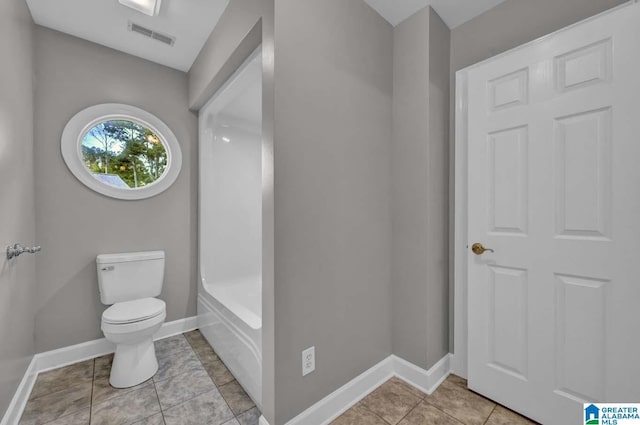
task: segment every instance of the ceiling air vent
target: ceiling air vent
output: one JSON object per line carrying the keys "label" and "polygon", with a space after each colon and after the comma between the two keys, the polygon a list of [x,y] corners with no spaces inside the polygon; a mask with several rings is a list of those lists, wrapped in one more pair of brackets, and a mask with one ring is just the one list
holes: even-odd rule
{"label": "ceiling air vent", "polygon": [[140,34],[146,37],[151,38],[158,41],[170,46],[173,46],[175,42],[175,37],[157,32],[132,22],[129,22],[128,27],[130,31]]}

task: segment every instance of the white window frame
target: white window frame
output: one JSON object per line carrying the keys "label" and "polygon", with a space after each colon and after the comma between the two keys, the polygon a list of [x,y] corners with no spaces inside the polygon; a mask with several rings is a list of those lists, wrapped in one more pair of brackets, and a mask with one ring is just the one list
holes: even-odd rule
{"label": "white window frame", "polygon": [[[153,114],[131,105],[111,103],[92,106],[79,112],[66,125],[61,137],[61,152],[66,165],[75,177],[87,187],[103,195],[113,198],[124,200],[139,200],[149,198],[157,195],[168,189],[176,180],[180,172],[182,164],[182,153],[176,137],[167,125]],[[82,153],[82,142],[84,137],[89,130],[98,124],[110,120],[125,120],[137,123],[151,130],[159,137],[167,152],[167,165],[162,175],[152,183],[140,188],[120,188],[111,186],[96,179],[85,166]]]}

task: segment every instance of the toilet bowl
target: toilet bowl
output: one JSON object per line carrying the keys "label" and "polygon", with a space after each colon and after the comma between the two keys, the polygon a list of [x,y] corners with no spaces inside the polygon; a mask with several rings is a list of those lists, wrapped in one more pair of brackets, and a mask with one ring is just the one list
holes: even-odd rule
{"label": "toilet bowl", "polygon": [[106,339],[116,345],[116,349],[112,366],[109,383],[116,388],[127,388],[143,382],[154,376],[158,369],[158,363],[156,358],[153,337],[162,325],[166,317],[166,306],[164,301],[154,298],[147,298],[115,304],[103,312],[101,328]]}
{"label": "toilet bowl", "polygon": [[159,369],[152,336],[160,329],[166,318],[166,302],[154,297],[159,296],[162,288],[164,272],[164,251],[158,251],[119,254],[99,254],[96,260],[100,293],[102,303],[111,306],[105,310],[102,316],[101,327],[106,339],[116,346],[109,382],[114,388],[128,388],[139,384],[151,378]]}

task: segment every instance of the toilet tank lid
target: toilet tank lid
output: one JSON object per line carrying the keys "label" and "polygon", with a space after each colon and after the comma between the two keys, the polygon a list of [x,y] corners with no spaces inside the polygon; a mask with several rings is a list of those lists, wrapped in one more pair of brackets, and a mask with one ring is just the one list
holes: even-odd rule
{"label": "toilet tank lid", "polygon": [[154,260],[159,259],[164,259],[165,255],[164,251],[147,251],[145,252],[119,253],[109,254],[101,254],[97,256],[96,260],[97,264],[106,264],[127,262],[136,261]]}

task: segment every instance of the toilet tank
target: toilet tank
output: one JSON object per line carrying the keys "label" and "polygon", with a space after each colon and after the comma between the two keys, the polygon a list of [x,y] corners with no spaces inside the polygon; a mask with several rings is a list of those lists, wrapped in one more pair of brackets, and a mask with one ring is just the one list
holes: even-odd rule
{"label": "toilet tank", "polygon": [[101,302],[106,305],[143,298],[160,296],[163,284],[165,255],[164,251],[150,251],[148,252],[141,252],[98,255],[96,259],[99,288]]}

